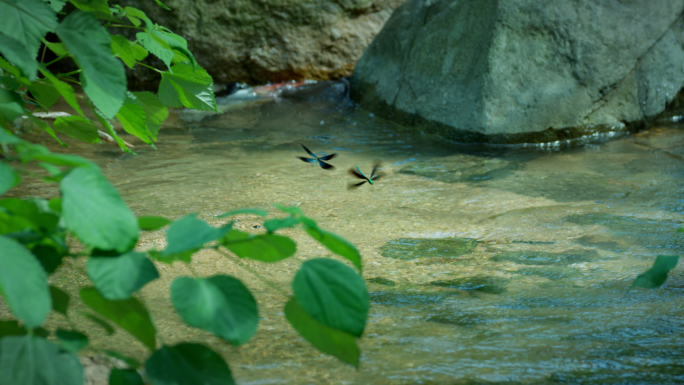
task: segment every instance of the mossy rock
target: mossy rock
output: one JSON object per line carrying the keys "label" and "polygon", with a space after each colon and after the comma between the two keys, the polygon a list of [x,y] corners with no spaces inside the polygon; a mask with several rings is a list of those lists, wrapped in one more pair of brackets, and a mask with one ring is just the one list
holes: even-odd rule
{"label": "mossy rock", "polygon": [[433,281],[429,283],[430,285],[444,287],[448,287],[463,290],[471,290],[485,293],[496,294],[501,294],[507,291],[505,287],[509,280],[505,278],[492,276],[477,276],[473,277],[470,277],[448,280]]}
{"label": "mossy rock", "polygon": [[426,319],[429,322],[467,327],[471,327],[486,324],[490,322],[490,318],[478,313],[473,313],[456,312],[452,313],[446,313],[433,315]]}
{"label": "mossy rock", "polygon": [[475,239],[469,238],[464,238],[452,237],[450,238],[402,238],[393,240],[388,242],[380,248],[381,255],[385,257],[403,260],[412,260],[420,258],[455,258],[469,253],[476,247],[478,243]]}
{"label": "mossy rock", "polygon": [[589,262],[597,261],[601,258],[597,251],[593,250],[570,250],[560,253],[554,253],[538,251],[509,251],[498,254],[492,257],[491,260],[497,262],[507,261],[525,265],[568,265],[576,263]]}
{"label": "mossy rock", "polygon": [[382,277],[375,277],[367,279],[367,281],[373,283],[386,286],[394,286],[397,284],[393,281]]}

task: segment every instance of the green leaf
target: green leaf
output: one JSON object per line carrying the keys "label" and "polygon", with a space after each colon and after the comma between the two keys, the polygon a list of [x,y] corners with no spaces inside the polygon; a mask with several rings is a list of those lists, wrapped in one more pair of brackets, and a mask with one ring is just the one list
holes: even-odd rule
{"label": "green leaf", "polygon": [[337,235],[321,229],[316,226],[307,225],[307,222],[302,221],[305,226],[305,231],[313,238],[318,241],[331,251],[349,260],[361,271],[362,271],[361,257],[357,249],[350,243],[341,237]]}
{"label": "green leaf", "polygon": [[147,126],[145,113],[141,104],[133,93],[128,92],[123,105],[116,115],[116,117],[121,123],[125,131],[132,135],[136,136],[144,142],[149,144],[153,143],[152,135]]}
{"label": "green leaf", "polygon": [[109,300],[121,300],[129,298],[130,296],[151,281],[159,278],[159,274],[153,263],[143,253],[135,252],[130,252],[116,257],[89,257],[87,264],[87,274],[103,297]]}
{"label": "green leaf", "polygon": [[56,135],[56,134],[52,128],[46,123],[40,119],[36,117],[31,113],[28,113],[27,116],[32,122],[47,132],[54,139],[61,145],[64,146],[68,146],[62,142]]}
{"label": "green leaf", "polygon": [[133,24],[137,27],[141,25],[143,21],[150,21],[144,12],[136,8],[127,6],[124,9],[126,16],[129,20]]}
{"label": "green leaf", "polygon": [[155,0],[158,5],[164,9],[169,11],[172,9],[170,8],[164,4],[159,0]]}
{"label": "green leaf", "polygon": [[38,64],[35,55],[33,56],[29,53],[23,44],[14,38],[4,35],[0,32],[0,52],[5,58],[16,66],[30,81],[34,81],[36,79]]}
{"label": "green leaf", "polygon": [[230,369],[221,356],[209,348],[202,345],[190,343],[180,343],[173,346],[165,346],[154,352],[145,365],[145,373],[150,384],[155,385],[196,384],[209,385],[235,385]]}
{"label": "green leaf", "polygon": [[8,198],[0,200],[0,206],[6,209],[10,213],[25,218],[31,222],[31,229],[48,232],[55,230],[59,221],[59,217],[49,209],[47,201],[39,198],[20,199],[16,198]]}
{"label": "green leaf", "polygon": [[32,248],[32,252],[37,258],[48,275],[54,273],[61,264],[63,259],[63,254],[59,252],[56,248],[50,245],[39,244]]}
{"label": "green leaf", "polygon": [[0,3],[0,32],[16,40],[26,49],[28,56],[35,59],[37,57],[42,38],[49,32],[54,30],[57,26],[57,19],[54,11],[46,4],[39,0],[5,0]]}
{"label": "green leaf", "polygon": [[0,87],[0,118],[4,117],[10,122],[12,122],[24,113],[24,103],[20,95],[13,91],[10,91]]}
{"label": "green leaf", "polygon": [[44,42],[45,45],[54,53],[59,57],[59,56],[68,55],[68,52],[65,45],[62,43],[48,42]]}
{"label": "green leaf", "polygon": [[43,81],[39,81],[31,84],[28,88],[31,93],[39,104],[44,108],[48,109],[54,105],[61,96],[53,84],[49,84]]}
{"label": "green leaf", "polygon": [[79,156],[65,154],[51,153],[45,146],[32,144],[31,145],[24,147],[19,150],[19,155],[22,161],[22,162],[37,161],[46,162],[58,166],[64,166],[71,167],[75,166],[96,167],[94,164]]}
{"label": "green leaf", "polygon": [[246,343],[257,331],[259,318],[256,301],[249,290],[238,279],[228,276],[215,276],[208,278],[196,278],[182,277],[175,279],[171,286],[171,296],[172,302],[178,313],[188,325],[209,331],[236,346]]}
{"label": "green leaf", "polygon": [[0,162],[0,195],[4,194],[12,188],[18,185],[21,181],[20,177],[8,163],[4,162]]}
{"label": "green leaf", "polygon": [[302,264],[292,283],[293,291],[298,304],[314,319],[323,324],[350,334],[359,337],[363,334],[370,304],[369,295],[362,277],[341,262],[325,258],[309,259]]}
{"label": "green leaf", "polygon": [[52,307],[51,299],[47,281],[47,275],[35,256],[31,254],[29,250],[16,241],[4,236],[0,236],[0,267],[0,291],[13,314],[24,322],[28,327],[33,328],[40,326],[46,318]]}
{"label": "green leaf", "polygon": [[80,140],[87,143],[100,143],[100,138],[98,132],[98,128],[89,120],[80,116],[70,116],[68,117],[60,117],[55,120],[54,129],[59,132],[63,133],[72,138]]}
{"label": "green leaf", "polygon": [[49,286],[50,294],[52,299],[52,303],[53,309],[57,312],[62,314],[66,316],[67,314],[70,298],[68,294],[62,290],[58,288],[53,286]]}
{"label": "green leaf", "polygon": [[149,29],[149,23],[148,26],[148,32],[140,32],[136,34],[136,38],[144,48],[157,57],[170,68],[172,60],[175,55],[175,51],[173,51],[165,40],[158,36],[159,33],[153,29]]}
{"label": "green leaf", "polygon": [[112,335],[115,331],[115,330],[109,323],[102,319],[89,313],[82,312],[82,315],[86,317],[104,329],[107,334],[108,335]]}
{"label": "green leaf", "polygon": [[154,216],[147,216],[138,218],[139,226],[141,230],[149,231],[153,231],[158,230],[172,222],[171,220],[162,217]]}
{"label": "green leaf", "polygon": [[160,129],[162,124],[169,115],[168,108],[164,106],[156,95],[150,92],[145,91],[141,92],[133,92],[143,109],[148,131],[151,135],[152,140],[156,141]]}
{"label": "green leaf", "polygon": [[80,289],[80,294],[85,304],[102,316],[110,320],[130,333],[151,350],[154,351],[156,344],[156,331],[146,308],[136,298],[129,298],[125,300],[115,301],[110,301],[101,296],[99,292],[93,287]]}
{"label": "green leaf", "polygon": [[110,373],[109,378],[109,385],[143,385],[145,384],[142,378],[138,372],[134,370],[130,370],[124,369],[113,368]]}
{"label": "green leaf", "polygon": [[73,87],[67,83],[60,80],[56,77],[49,71],[43,68],[40,68],[41,73],[53,84],[56,90],[65,100],[79,115],[83,116],[83,113],[77,100]]}
{"label": "green leaf", "polygon": [[172,223],[167,231],[167,247],[161,254],[160,260],[170,263],[174,260],[182,260],[190,263],[190,256],[196,251],[203,247],[206,243],[214,241],[223,237],[231,228],[231,224],[220,228],[215,228],[209,225],[205,222],[196,218],[196,214],[190,214]]}
{"label": "green leaf", "polygon": [[359,350],[353,335],[331,328],[320,323],[314,319],[303,309],[300,306],[295,299],[291,299],[285,306],[284,310],[285,316],[288,321],[297,331],[301,335],[317,349],[322,352],[333,356],[348,364],[358,367],[359,363]]}
{"label": "green leaf", "polygon": [[251,214],[259,216],[265,216],[269,214],[266,210],[247,208],[243,208],[245,209],[239,209],[230,211],[220,215],[216,217],[218,218],[222,218],[240,214]]}
{"label": "green leaf", "polygon": [[116,358],[123,361],[131,367],[136,369],[140,367],[140,363],[135,359],[124,355],[114,351],[108,350],[104,350],[104,353],[111,357]]}
{"label": "green leaf", "polygon": [[116,190],[95,166],[91,167],[78,167],[74,169],[61,181],[60,186],[62,194],[62,217],[67,228],[75,234],[85,245],[105,250],[115,250],[119,252],[129,251],[136,243],[139,230],[137,220],[121,198]]}
{"label": "green leaf", "polygon": [[284,218],[280,218],[268,220],[263,223],[265,228],[269,232],[273,232],[279,229],[284,228],[289,228],[294,227],[300,223],[300,220],[294,217],[288,217]]}
{"label": "green leaf", "polygon": [[[19,336],[28,334],[29,331],[24,326],[20,326],[18,321],[14,320],[8,321],[0,321],[0,339],[6,336]],[[42,328],[33,328],[33,334],[37,336],[44,337],[49,336],[49,332]]]}
{"label": "green leaf", "polygon": [[103,114],[92,105],[89,101],[88,104],[91,109],[105,132],[112,136],[121,149],[125,152],[132,153],[127,147],[125,143],[118,135],[114,130],[111,124]]}
{"label": "green leaf", "polygon": [[108,3],[108,0],[68,0],[78,8],[83,11],[90,12],[98,12],[103,13],[108,15],[111,14]]}
{"label": "green leaf", "polygon": [[0,128],[0,144],[7,145],[26,144],[28,143],[24,141],[8,131],[6,129]]}
{"label": "green leaf", "polygon": [[638,287],[649,288],[658,288],[666,281],[668,272],[677,265],[679,256],[673,256],[659,255],[651,268],[637,277],[629,289]]}
{"label": "green leaf", "polygon": [[238,256],[242,258],[248,258],[265,262],[276,262],[287,258],[293,255],[296,251],[296,243],[288,237],[275,234],[270,234],[253,235],[237,230],[230,230],[222,240],[223,245]]}
{"label": "green leaf", "polygon": [[185,107],[208,111],[218,111],[212,85],[213,81],[211,77],[203,68],[184,63],[179,63],[172,66],[170,71],[163,72],[158,94],[162,103],[167,106],[172,108]]}
{"label": "green leaf", "polygon": [[71,330],[58,329],[56,332],[56,336],[60,342],[62,349],[68,352],[76,352],[84,348],[88,345],[89,341],[87,336],[80,332]]}
{"label": "green leaf", "polygon": [[51,7],[53,11],[57,13],[61,11],[67,1],[65,0],[42,0]]}
{"label": "green leaf", "polygon": [[116,34],[114,35],[110,35],[111,39],[111,46],[112,52],[120,58],[129,68],[133,68],[136,63],[136,54],[133,45],[137,44],[130,41],[125,37],[121,35]]}
{"label": "green leaf", "polygon": [[26,336],[9,336],[0,340],[0,384],[23,385],[51,384],[68,385],[82,385],[84,381],[83,368],[78,358],[74,353],[62,351],[59,346],[42,338],[28,335]]}
{"label": "green leaf", "polygon": [[123,65],[111,54],[111,43],[109,35],[94,15],[87,12],[75,11],[64,19],[56,30],[57,34],[82,69],[81,77],[81,83],[86,94],[100,111],[108,118],[112,118],[122,106],[126,96],[126,78]]}

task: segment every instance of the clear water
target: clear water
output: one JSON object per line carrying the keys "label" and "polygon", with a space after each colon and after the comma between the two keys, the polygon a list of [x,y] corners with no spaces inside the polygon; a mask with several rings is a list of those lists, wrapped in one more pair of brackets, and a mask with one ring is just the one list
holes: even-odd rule
{"label": "clear water", "polygon": [[[362,253],[372,304],[366,335],[360,340],[362,360],[358,371],[314,350],[285,323],[281,311],[286,300],[217,253],[200,252],[192,266],[203,275],[235,274],[255,291],[263,320],[256,338],[237,349],[206,333],[183,326],[168,300],[168,286],[176,276],[191,274],[183,264],[158,265],[163,278],[147,286],[142,293],[157,322],[160,336],[168,343],[185,340],[205,343],[225,355],[239,384],[403,384],[560,383],[625,384],[684,382],[684,279],[678,267],[660,290],[628,290],[630,283],[660,254],[682,254],[684,234],[675,230],[684,223],[684,133],[680,126],[660,127],[634,135],[576,146],[537,148],[455,145],[431,136],[409,133],[362,110],[350,111],[325,102],[301,102],[285,99],[275,103],[253,103],[191,123],[174,120],[161,134],[156,150],[140,145],[137,156],[123,155],[113,147],[74,144],[71,150],[97,160],[137,215],[159,215],[176,218],[193,212],[218,225],[213,216],[240,207],[271,208],[273,204],[296,205],[326,228],[352,241]],[[469,254],[451,258],[441,253],[408,260],[381,256],[380,247],[400,238],[441,238],[446,237],[474,238],[479,242]],[[269,266],[246,261],[285,289],[301,260],[326,254],[325,250],[295,230],[284,230],[299,243],[296,259]],[[76,315],[77,324],[95,337],[93,344],[143,358],[145,349],[122,331],[111,337]],[[384,161],[385,179],[349,192],[347,169],[357,165],[366,173],[375,159]],[[338,152],[333,172],[313,167],[295,158],[305,155],[297,143],[303,143],[316,153]],[[83,263],[78,260],[61,269],[54,281],[75,294],[75,283],[84,282]],[[142,233],[141,249],[164,245],[164,232]],[[475,290],[477,286],[449,285],[443,282],[475,278],[495,286],[497,290]],[[15,194],[55,194],[31,181]],[[242,216],[235,226],[258,233],[256,217]]]}

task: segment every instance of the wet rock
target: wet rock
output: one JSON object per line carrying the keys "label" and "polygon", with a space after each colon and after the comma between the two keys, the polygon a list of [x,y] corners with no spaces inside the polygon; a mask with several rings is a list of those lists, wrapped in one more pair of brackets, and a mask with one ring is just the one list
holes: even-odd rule
{"label": "wet rock", "polygon": [[524,276],[533,275],[549,279],[555,281],[565,279],[577,279],[583,277],[583,273],[578,269],[571,268],[565,267],[555,267],[549,266],[547,267],[539,268],[535,267],[518,269],[516,273]]}
{"label": "wet rock", "polygon": [[426,319],[429,322],[469,327],[486,324],[491,322],[490,318],[478,313],[456,312],[451,313],[445,313],[431,316]]}
{"label": "wet rock", "polygon": [[556,253],[537,251],[507,251],[491,257],[491,261],[500,262],[506,261],[526,265],[568,265],[576,263],[591,262],[601,259],[601,257],[596,250],[584,250],[579,249],[575,250],[569,250],[562,253]]}
{"label": "wet rock", "polygon": [[474,277],[470,277],[447,280],[432,281],[428,284],[430,285],[442,287],[446,287],[463,290],[470,290],[492,294],[501,294],[507,291],[505,287],[509,280],[504,278],[492,276],[476,276]]}
{"label": "wet rock", "polygon": [[454,238],[402,238],[393,240],[388,242],[380,248],[381,255],[385,257],[404,260],[411,260],[421,258],[456,258],[460,256],[468,254],[477,246],[478,242],[474,239],[453,237]]}
{"label": "wet rock", "polygon": [[447,183],[478,182],[482,182],[497,179],[502,179],[510,175],[521,167],[519,163],[493,158],[487,158],[465,155],[452,156],[418,161],[404,167],[399,171],[400,173],[417,175]]}
{"label": "wet rock", "polygon": [[568,222],[584,226],[601,225],[610,234],[623,242],[633,246],[662,249],[663,252],[674,252],[678,253],[684,250],[684,233],[677,231],[681,224],[646,218],[622,216],[614,215],[606,213],[597,213],[595,214],[583,214],[571,215],[565,218]]}
{"label": "wet rock", "polygon": [[[153,2],[133,0],[120,0],[118,4],[136,7],[143,10],[155,22],[184,37],[199,64],[203,66],[217,83],[245,82],[251,84],[307,79],[322,80],[333,79],[351,75],[353,68],[367,46],[402,0],[322,0],[291,0],[281,1],[221,0],[205,1],[183,0],[169,0],[165,2],[172,10],[166,11]],[[129,72],[129,86],[152,86],[155,90],[159,80],[147,69],[137,65],[134,70]]]}
{"label": "wet rock", "polygon": [[684,59],[684,21],[680,16],[684,8],[684,0],[659,0],[655,2],[604,2],[566,0],[547,2],[527,0],[499,1],[409,0],[396,10],[366,51],[356,67],[352,80],[352,98],[371,111],[418,130],[435,133],[454,141],[505,143],[557,141],[603,131],[627,129],[657,116],[684,85],[684,68],[680,64]]}
{"label": "wet rock", "polygon": [[373,283],[386,286],[394,286],[397,284],[393,281],[382,277],[375,277],[367,279],[367,281]]}

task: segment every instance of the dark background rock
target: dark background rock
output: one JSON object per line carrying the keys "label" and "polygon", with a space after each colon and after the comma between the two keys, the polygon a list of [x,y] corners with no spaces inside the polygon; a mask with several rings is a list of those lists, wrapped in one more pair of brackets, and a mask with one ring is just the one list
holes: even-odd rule
{"label": "dark background rock", "polygon": [[[187,39],[189,48],[203,67],[208,71],[216,83],[244,82],[252,85],[283,81],[308,79],[317,80],[334,79],[351,75],[355,65],[372,39],[402,0],[168,0],[164,2],[173,10],[164,10],[151,0],[122,0],[114,2],[124,6],[128,5],[141,9],[156,23],[168,28]],[[159,80],[156,73],[137,65],[135,71],[129,71],[129,86],[135,88],[155,88]]]}
{"label": "dark background rock", "polygon": [[444,0],[410,0],[397,9],[357,64],[351,83],[352,98],[365,108],[403,124],[441,135],[454,141],[507,143],[556,141],[604,131],[633,129],[657,116],[684,85],[684,24],[682,20],[683,0],[621,1],[562,0],[550,2],[528,0],[484,1]]}

